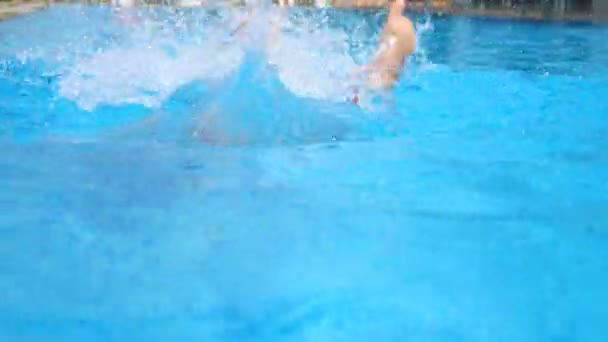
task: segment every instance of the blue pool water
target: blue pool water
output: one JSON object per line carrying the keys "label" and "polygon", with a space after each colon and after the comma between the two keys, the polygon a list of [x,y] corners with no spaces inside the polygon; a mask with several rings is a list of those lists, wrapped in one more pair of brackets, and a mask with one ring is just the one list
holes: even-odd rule
{"label": "blue pool water", "polygon": [[394,93],[393,106],[372,103],[363,109],[343,103],[340,87],[351,67],[364,62],[372,50],[385,13],[293,10],[284,24],[280,43],[270,51],[263,47],[272,10],[255,14],[245,35],[236,42],[226,41],[226,30],[243,14],[233,10],[173,9],[162,8],[116,11],[106,7],[57,6],[28,16],[0,22],[0,322],[0,338],[5,341],[481,341],[606,341],[608,305],[608,170],[608,27],[418,16],[419,48]]}

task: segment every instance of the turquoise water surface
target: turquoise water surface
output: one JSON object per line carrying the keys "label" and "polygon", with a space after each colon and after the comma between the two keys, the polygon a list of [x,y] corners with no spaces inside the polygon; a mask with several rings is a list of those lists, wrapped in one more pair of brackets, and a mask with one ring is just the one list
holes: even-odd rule
{"label": "turquoise water surface", "polygon": [[419,30],[419,48],[393,95],[393,104],[372,102],[360,108],[344,102],[348,73],[372,54],[385,13],[292,9],[284,21],[278,45],[267,49],[268,23],[279,14],[273,9],[252,13],[248,30],[234,41],[226,34],[245,13],[227,9],[157,9],[115,10],[105,7],[65,5],[0,23],[0,308],[0,339],[8,341],[605,341],[608,334],[608,274],[608,27],[413,15]]}

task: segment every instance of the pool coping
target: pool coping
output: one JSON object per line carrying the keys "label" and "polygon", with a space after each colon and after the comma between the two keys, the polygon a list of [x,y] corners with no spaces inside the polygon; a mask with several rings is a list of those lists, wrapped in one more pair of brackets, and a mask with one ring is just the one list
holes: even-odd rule
{"label": "pool coping", "polygon": [[14,17],[28,14],[48,7],[49,3],[46,1],[33,0],[35,1],[4,1],[0,2],[0,21],[6,20]]}
{"label": "pool coping", "polygon": [[[486,18],[510,20],[536,21],[540,22],[591,23],[596,22],[592,13],[569,13],[562,15],[547,15],[538,10],[526,11],[505,8],[485,9],[449,6],[446,7],[425,9],[424,7],[413,5],[410,11],[419,13],[424,12],[441,16],[454,16],[478,18]],[[27,14],[50,7],[54,4],[74,3],[70,1],[34,0],[13,0],[11,1],[0,1],[0,21]],[[366,9],[378,9],[385,8],[386,6],[367,7]],[[108,3],[110,1],[98,0],[96,4]],[[301,7],[315,7],[305,5]],[[335,7],[338,9],[347,9],[345,8]]]}

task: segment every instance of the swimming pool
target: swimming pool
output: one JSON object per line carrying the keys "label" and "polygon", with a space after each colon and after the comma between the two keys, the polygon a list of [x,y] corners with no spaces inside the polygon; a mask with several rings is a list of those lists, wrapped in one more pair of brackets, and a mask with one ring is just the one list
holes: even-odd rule
{"label": "swimming pool", "polygon": [[[607,331],[608,203],[608,47],[606,27],[441,17],[416,18],[421,28],[419,50],[395,92],[394,107],[358,108],[340,101],[339,87],[350,66],[362,63],[372,51],[383,13],[293,10],[278,49],[270,53],[261,48],[268,16],[259,13],[242,42],[226,44],[222,23],[233,24],[232,11],[159,8],[117,11],[104,7],[65,5],[0,23],[0,337],[12,341],[202,340],[211,341],[604,341]],[[203,113],[214,113],[210,141],[195,136]]]}

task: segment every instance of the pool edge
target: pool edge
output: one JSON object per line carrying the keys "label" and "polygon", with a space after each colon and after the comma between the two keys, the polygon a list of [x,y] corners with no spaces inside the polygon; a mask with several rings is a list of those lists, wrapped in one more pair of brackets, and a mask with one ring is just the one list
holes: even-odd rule
{"label": "pool edge", "polygon": [[9,19],[29,14],[49,7],[48,3],[45,1],[11,1],[7,3],[0,3],[0,22]]}

